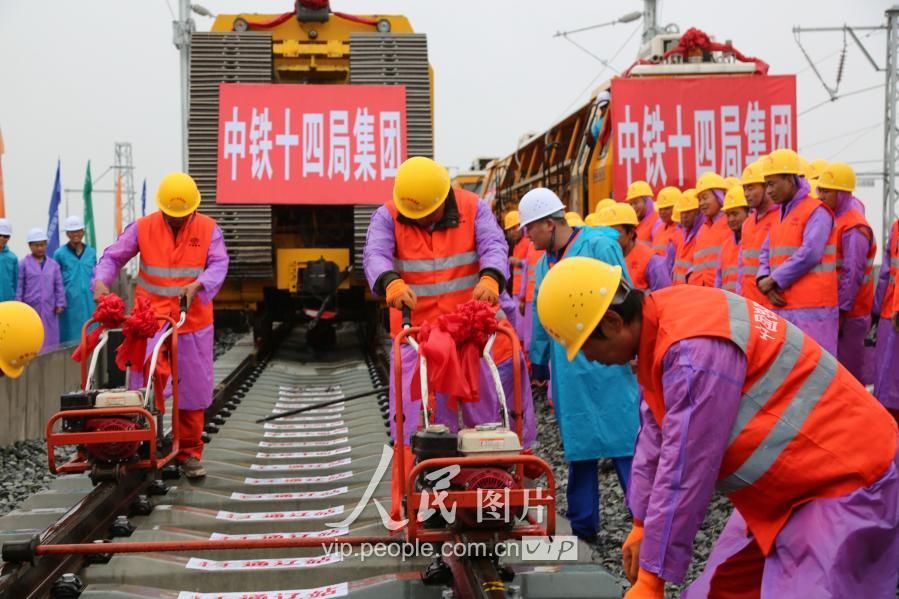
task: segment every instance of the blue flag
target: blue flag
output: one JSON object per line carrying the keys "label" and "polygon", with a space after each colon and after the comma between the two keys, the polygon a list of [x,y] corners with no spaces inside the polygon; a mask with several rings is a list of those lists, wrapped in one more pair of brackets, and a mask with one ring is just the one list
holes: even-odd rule
{"label": "blue flag", "polygon": [[141,204],[141,212],[142,216],[146,216],[146,198],[147,182],[144,178],[142,187]]}
{"label": "blue flag", "polygon": [[53,253],[58,249],[60,243],[59,226],[59,208],[61,197],[60,164],[58,159],[54,186],[50,201],[47,230],[48,240],[47,255],[52,257]]}

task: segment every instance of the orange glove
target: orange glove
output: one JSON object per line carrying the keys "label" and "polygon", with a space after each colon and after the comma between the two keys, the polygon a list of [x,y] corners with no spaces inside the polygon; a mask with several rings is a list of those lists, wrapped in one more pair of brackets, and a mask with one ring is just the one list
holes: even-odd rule
{"label": "orange glove", "polygon": [[631,587],[625,595],[623,599],[664,599],[664,591],[665,581],[652,573],[640,568],[636,583]]}
{"label": "orange glove", "polygon": [[639,568],[639,557],[641,544],[644,536],[644,530],[642,522],[635,520],[633,526],[622,547],[622,551],[624,570],[627,578],[633,584],[637,579]]}
{"label": "orange glove", "polygon": [[390,282],[386,288],[386,299],[387,305],[400,311],[404,305],[414,310],[417,302],[417,297],[414,292],[403,280],[398,278]]}
{"label": "orange glove", "polygon": [[492,277],[486,275],[481,277],[478,283],[474,288],[472,296],[475,300],[487,302],[491,304],[496,304],[499,300],[499,283]]}

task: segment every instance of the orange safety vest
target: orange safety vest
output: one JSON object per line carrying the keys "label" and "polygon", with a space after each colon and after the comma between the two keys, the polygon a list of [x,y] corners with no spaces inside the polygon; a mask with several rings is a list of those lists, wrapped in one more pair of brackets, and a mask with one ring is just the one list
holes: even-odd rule
{"label": "orange safety vest", "polygon": [[649,290],[649,283],[647,279],[646,272],[650,259],[655,255],[651,248],[645,245],[640,244],[636,244],[633,248],[625,257],[625,262],[629,276],[634,288],[642,290]]}
{"label": "orange safety vest", "polygon": [[638,224],[636,228],[637,238],[637,243],[651,248],[653,244],[653,229],[659,218],[657,211],[653,211],[652,213],[644,217]]}
{"label": "orange safety vest", "polygon": [[890,259],[889,279],[881,307],[880,314],[882,318],[891,318],[894,312],[899,311],[899,298],[894,297],[895,295],[896,282],[899,277],[899,218],[892,223],[891,231],[889,253],[888,257],[884,252],[883,260]]}
{"label": "orange safety vest", "polygon": [[693,260],[692,271],[689,276],[688,283],[692,285],[711,287],[715,287],[715,274],[720,262],[721,253],[727,238],[734,236],[727,226],[726,217],[722,210],[711,223],[706,219],[702,224],[696,236],[696,241],[693,253]]}
{"label": "orange safety vest", "polygon": [[[151,302],[156,315],[168,315],[177,321],[180,313],[179,296],[182,288],[195,281],[204,271],[212,238],[216,225],[214,219],[199,213],[194,213],[178,232],[177,240],[173,236],[171,227],[165,222],[162,212],[155,212],[138,220],[136,224],[140,259],[139,271],[136,283],[135,298],[147,297]],[[178,331],[183,334],[201,329],[213,324],[213,302],[203,303],[196,297],[190,305],[184,325]]]}
{"label": "orange safety vest", "polygon": [[672,285],[682,285],[687,283],[686,277],[693,265],[693,258],[696,239],[695,235],[691,240],[686,239],[687,231],[682,231],[676,247],[675,260],[672,275]]}
{"label": "orange safety vest", "polygon": [[[461,304],[472,299],[472,293],[480,278],[480,262],[477,247],[475,227],[479,200],[477,194],[458,188],[453,190],[459,216],[458,226],[430,231],[424,228],[400,221],[393,202],[385,203],[394,220],[395,254],[394,266],[396,271],[417,296],[416,308],[412,312],[412,326],[419,326],[424,322],[436,323],[440,315],[452,312]],[[499,363],[511,356],[511,344],[505,335],[498,334],[493,347],[494,359]],[[390,307],[390,319],[391,337],[395,336],[402,330],[402,312]],[[499,310],[497,315],[501,318],[505,315]]]}
{"label": "orange safety vest", "polygon": [[878,481],[896,457],[897,425],[882,406],[837,360],[794,325],[751,300],[717,289],[668,288],[645,297],[638,362],[638,377],[646,402],[660,427],[665,415],[662,378],[664,356],[673,343],[693,337],[715,337],[733,342],[746,356],[746,376],[742,386],[742,397],[718,475],[717,489],[728,496],[767,556],[778,533],[795,509],[810,500],[843,496]]}
{"label": "orange safety vest", "polygon": [[[838,303],[838,281],[836,265],[836,245],[832,229],[821,262],[783,291],[783,296],[787,304],[784,309],[836,307]],[[772,273],[801,247],[805,227],[813,212],[819,208],[830,211],[828,207],[817,200],[807,196],[799,200],[783,221],[779,215],[770,232],[769,253],[770,269]]]}
{"label": "orange safety vest", "polygon": [[721,288],[731,292],[736,293],[739,276],[739,266],[740,244],[736,242],[734,235],[732,233],[725,241],[721,253],[720,261],[721,279]]}
{"label": "orange safety vest", "polygon": [[771,209],[759,219],[755,211],[743,222],[741,238],[742,280],[741,295],[759,303],[769,308],[774,308],[765,294],[761,293],[757,286],[757,280],[760,263],[760,252],[773,224],[779,220],[779,207]]}
{"label": "orange safety vest", "polygon": [[531,243],[529,243],[526,256],[527,266],[527,281],[525,289],[525,302],[533,302],[536,283],[536,271],[538,263],[545,253],[545,250],[539,250]]}
{"label": "orange safety vest", "polygon": [[[519,295],[523,278],[524,278],[523,269],[522,265],[516,265],[512,267],[512,295],[516,297]],[[522,237],[513,249],[512,256],[520,260],[524,260],[526,257],[530,240],[525,236]]]}
{"label": "orange safety vest", "polygon": [[677,224],[672,222],[671,224],[662,223],[657,230],[653,242],[652,248],[654,253],[663,257],[667,257],[669,244],[675,243],[680,230]]}
{"label": "orange safety vest", "polygon": [[851,209],[835,219],[834,233],[837,252],[837,269],[842,269],[843,257],[842,239],[845,232],[857,227],[869,240],[870,245],[866,260],[863,282],[859,289],[852,307],[846,314],[849,317],[862,317],[870,315],[873,306],[874,294],[874,260],[877,248],[872,229],[865,217],[858,210]]}

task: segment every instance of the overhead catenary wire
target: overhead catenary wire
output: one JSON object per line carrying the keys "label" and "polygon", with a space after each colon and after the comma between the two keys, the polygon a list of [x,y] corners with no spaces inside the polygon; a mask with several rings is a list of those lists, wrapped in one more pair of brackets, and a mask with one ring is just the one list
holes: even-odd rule
{"label": "overhead catenary wire", "polygon": [[805,151],[809,148],[830,142],[836,140],[843,139],[847,136],[882,125],[882,121],[878,121],[867,126],[857,128],[826,138],[817,140],[813,142],[799,145],[799,151]]}
{"label": "overhead catenary wire", "polygon": [[802,116],[821,107],[834,102],[840,99],[879,89],[885,87],[885,83],[875,85],[838,95],[830,99],[824,101],[811,107],[799,112],[797,116]]}
{"label": "overhead catenary wire", "polygon": [[843,152],[852,146],[859,141],[865,136],[875,130],[875,127],[871,127],[861,131],[857,136],[856,136],[837,151],[827,158],[828,161],[830,161],[841,156]]}
{"label": "overhead catenary wire", "polygon": [[[561,118],[567,115],[570,110],[578,101],[582,97],[584,93],[591,89],[603,75],[606,70],[604,66],[590,81],[574,98],[565,108],[559,116],[558,118]],[[642,29],[642,25],[638,25],[624,41],[619,47],[609,60],[608,62],[612,63],[630,42],[636,34],[636,33]]]}

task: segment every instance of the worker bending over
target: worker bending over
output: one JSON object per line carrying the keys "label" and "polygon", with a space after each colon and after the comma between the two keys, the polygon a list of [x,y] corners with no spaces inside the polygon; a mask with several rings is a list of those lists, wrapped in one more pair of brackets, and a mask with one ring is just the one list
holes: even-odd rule
{"label": "worker bending over", "polygon": [[779,208],[766,193],[765,180],[762,174],[762,163],[760,159],[744,168],[741,179],[744,194],[752,213],[744,222],[741,237],[740,261],[741,265],[741,279],[740,294],[769,308],[774,308],[767,296],[758,289],[757,282],[761,249],[768,237],[771,227],[779,218]]}
{"label": "worker bending over", "polygon": [[799,157],[793,150],[779,148],[764,158],[762,166],[767,195],[781,209],[760,252],[760,264],[757,283],[760,291],[767,295],[776,313],[799,327],[833,355],[837,355],[838,323],[839,319],[838,308],[836,246],[832,236],[834,218],[829,208],[816,199],[809,197],[809,184],[801,174]]}
{"label": "worker bending over", "polygon": [[693,254],[693,264],[686,281],[692,285],[715,287],[715,275],[719,265],[721,253],[725,242],[731,234],[722,210],[727,184],[721,176],[711,171],[701,175],[697,182],[696,190],[702,223],[697,234]]}
{"label": "worker bending over", "polygon": [[654,291],[671,285],[671,279],[663,257],[656,255],[650,247],[637,242],[637,235],[636,230],[638,223],[637,215],[631,205],[619,202],[615,206],[603,209],[598,216],[600,225],[610,227],[618,231],[618,240],[625,258],[628,275],[635,288]]}
{"label": "worker bending over", "polygon": [[[566,347],[556,342],[535,316],[530,352],[535,380],[546,380],[551,371],[551,396],[560,430],[565,460],[568,464],[567,513],[574,534],[584,539],[594,539],[599,531],[598,459],[611,457],[622,489],[627,490],[638,423],[638,390],[631,366],[606,366],[590,363],[581,357],[572,361],[566,358]],[[555,193],[545,188],[536,188],[525,194],[519,205],[522,226],[535,247],[546,252],[537,265],[536,280],[536,302],[540,301],[542,281],[552,269],[574,256],[601,258],[623,267],[624,261],[615,230],[608,227],[571,228],[564,219],[564,207]],[[581,298],[567,298],[566,313],[575,316],[580,313]]]}
{"label": "worker bending over", "polygon": [[[390,333],[393,338],[402,330],[402,306],[411,308],[413,327],[427,321],[435,325],[441,315],[453,312],[460,305],[472,299],[496,305],[500,317],[515,313],[515,304],[507,294],[501,294],[509,274],[508,244],[490,208],[472,192],[451,188],[449,174],[443,166],[425,157],[411,157],[399,167],[394,186],[393,199],[377,209],[371,219],[363,252],[364,273],[374,294],[386,298],[390,314]],[[500,405],[488,367],[482,360],[480,367],[480,401],[462,403],[462,414],[466,426],[499,421]],[[404,433],[406,442],[419,427],[420,404],[412,402],[411,385],[418,357],[411,345],[402,344]],[[511,342],[501,333],[493,345],[493,356],[501,375],[506,398],[514,397]],[[525,378],[521,391],[524,409],[523,444],[528,448],[536,436],[530,387]],[[459,428],[457,414],[448,407],[446,397],[438,393],[434,422],[448,425],[453,432]],[[396,438],[395,389],[390,385],[390,415],[391,435]]]}
{"label": "worker bending over", "polygon": [[839,318],[837,358],[859,381],[863,381],[864,361],[864,340],[870,326],[874,295],[873,264],[877,248],[872,229],[862,212],[855,209],[853,193],[855,186],[855,174],[849,165],[842,163],[830,163],[820,172],[818,183],[818,197],[835,214],[834,237],[837,253]]}
{"label": "worker bending over", "polygon": [[[157,211],[141,218],[128,226],[114,243],[105,250],[95,269],[94,292],[96,301],[107,292],[121,270],[134,256],[141,254],[135,293],[135,298],[148,298],[157,316],[168,316],[177,322],[180,314],[179,297],[186,298],[188,306],[186,320],[178,332],[178,368],[180,450],[176,458],[188,478],[205,477],[206,471],[202,464],[204,415],[213,398],[214,383],[213,374],[214,345],[213,299],[223,284],[228,271],[229,261],[222,231],[213,219],[197,211],[202,198],[195,182],[188,174],[176,172],[164,176],[156,195]],[[156,341],[155,337],[148,344],[148,355]],[[162,324],[157,339],[166,326]]]}
{"label": "worker bending over", "polygon": [[[624,365],[636,358],[642,392],[641,423],[628,499],[635,523],[623,547],[624,568],[633,585],[625,599],[662,599],[665,581],[681,582],[692,557],[692,545],[715,490],[727,495],[735,509],[709,556],[704,573],[684,592],[684,598],[731,597],[843,599],[893,597],[899,568],[899,475],[897,471],[897,425],[877,402],[835,358],[793,324],[748,299],[715,288],[673,287],[645,295],[628,284],[619,266],[583,258],[571,258],[549,272],[538,295],[537,310],[542,324],[573,358]],[[572,296],[585,299],[575,315],[569,303]]]}
{"label": "worker bending over", "polygon": [[727,225],[731,233],[723,242],[719,265],[716,270],[715,287],[721,288],[734,293],[740,293],[741,278],[740,271],[741,267],[740,256],[742,233],[743,225],[749,215],[749,208],[742,187],[734,184],[726,193],[722,209],[725,216]]}

